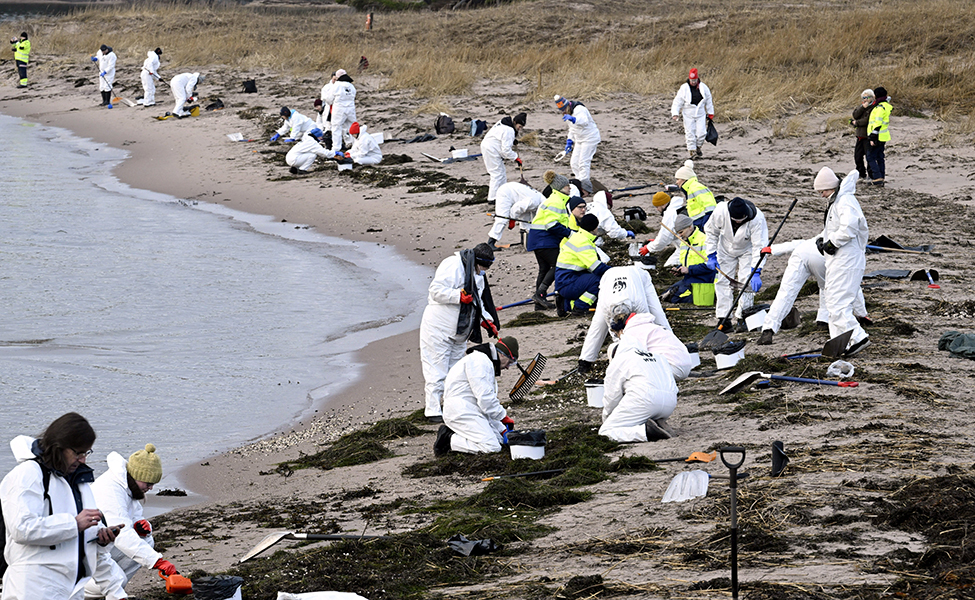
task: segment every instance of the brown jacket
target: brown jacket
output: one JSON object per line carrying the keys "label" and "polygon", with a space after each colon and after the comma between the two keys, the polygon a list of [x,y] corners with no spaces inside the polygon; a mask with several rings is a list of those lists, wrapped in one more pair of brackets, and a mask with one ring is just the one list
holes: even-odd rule
{"label": "brown jacket", "polygon": [[856,127],[856,138],[867,138],[867,127],[870,119],[870,115],[873,105],[864,108],[862,104],[860,104],[854,109],[851,123]]}

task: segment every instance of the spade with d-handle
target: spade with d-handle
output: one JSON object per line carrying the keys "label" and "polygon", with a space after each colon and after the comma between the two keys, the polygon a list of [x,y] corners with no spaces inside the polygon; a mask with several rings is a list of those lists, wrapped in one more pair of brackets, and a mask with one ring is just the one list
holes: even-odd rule
{"label": "spade with d-handle", "polygon": [[[722,447],[718,451],[725,466],[729,468],[730,474],[731,500],[731,507],[730,511],[731,519],[731,576],[732,596],[733,600],[737,600],[739,589],[737,566],[738,542],[737,507],[737,484],[738,478],[737,471],[742,465],[745,459],[745,448],[736,446]],[[740,459],[733,463],[727,455],[740,455]]]}
{"label": "spade with d-handle", "polygon": [[[730,320],[741,297],[750,284],[752,278],[757,270],[761,268],[767,255],[761,253],[759,261],[754,267],[735,298],[725,318],[721,320],[716,328],[705,336],[698,346],[700,350],[708,350],[720,347],[726,343],[729,337],[722,330]],[[768,242],[769,247],[773,244],[782,227],[798,201],[798,198],[794,198],[787,211],[772,237]]]}

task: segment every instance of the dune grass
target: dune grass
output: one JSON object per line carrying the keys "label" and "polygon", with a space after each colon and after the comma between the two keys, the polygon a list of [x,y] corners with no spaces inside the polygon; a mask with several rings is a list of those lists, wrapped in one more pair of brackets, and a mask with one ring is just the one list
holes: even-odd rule
{"label": "dune grass", "polygon": [[[718,119],[786,119],[807,110],[844,112],[854,105],[862,88],[883,85],[891,92],[897,110],[922,111],[940,118],[971,116],[975,101],[975,0],[937,0],[921,3],[905,0],[795,4],[784,10],[779,3],[756,0],[661,2],[614,0],[568,4],[554,0],[528,0],[471,11],[410,11],[376,13],[372,31],[364,31],[365,14],[339,4],[300,9],[254,9],[231,5],[150,4],[83,8],[71,15],[45,18],[28,23],[37,52],[81,61],[103,42],[114,47],[122,65],[139,66],[148,48],[164,47],[164,73],[216,65],[251,75],[279,72],[324,82],[327,73],[341,67],[353,72],[361,56],[368,56],[370,73],[381,75],[386,90],[408,89],[436,105],[443,96],[470,94],[476,81],[514,82],[526,86],[526,101],[550,98],[554,93],[591,100],[620,92],[672,95],[692,65],[697,67],[717,98]],[[796,135],[802,121],[784,122],[779,135]],[[971,130],[969,118],[961,128]]]}

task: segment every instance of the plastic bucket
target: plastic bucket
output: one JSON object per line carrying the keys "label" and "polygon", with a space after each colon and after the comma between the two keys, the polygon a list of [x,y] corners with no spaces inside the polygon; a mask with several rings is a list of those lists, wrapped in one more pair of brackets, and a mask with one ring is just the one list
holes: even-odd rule
{"label": "plastic bucket", "polygon": [[691,361],[691,369],[698,367],[701,363],[700,356],[699,352],[691,352],[689,354]]}
{"label": "plastic bucket", "polygon": [[765,318],[767,314],[767,310],[761,310],[745,318],[746,325],[749,331],[759,329],[763,326]]}
{"label": "plastic bucket", "polygon": [[511,444],[509,445],[512,459],[518,459],[525,458],[533,460],[538,460],[544,458],[545,452],[545,446],[527,446]]}
{"label": "plastic bucket", "polygon": [[456,149],[451,152],[453,159],[465,158],[468,157],[468,149]]}
{"label": "plastic bucket", "polygon": [[384,132],[379,132],[375,133],[370,133],[370,134],[376,142],[378,144],[380,144],[384,143]]}
{"label": "plastic bucket", "polygon": [[604,385],[602,381],[587,381],[585,384],[588,406],[596,408],[602,408],[604,405],[603,401],[604,391]]}
{"label": "plastic bucket", "polygon": [[734,367],[739,361],[745,357],[744,351],[743,349],[731,354],[714,354],[716,365],[718,370],[728,369]]}
{"label": "plastic bucket", "polygon": [[338,165],[338,169],[339,171],[352,170],[354,164],[350,163],[339,163]]}

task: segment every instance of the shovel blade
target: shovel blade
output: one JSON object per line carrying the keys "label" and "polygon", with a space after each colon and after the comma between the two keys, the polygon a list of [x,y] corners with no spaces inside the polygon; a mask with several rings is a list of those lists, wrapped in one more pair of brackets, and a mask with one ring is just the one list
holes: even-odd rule
{"label": "shovel blade", "polygon": [[253,548],[242,557],[238,563],[242,563],[253,558],[262,553],[283,539],[290,538],[294,532],[286,531],[269,534],[266,536]]}
{"label": "shovel blade", "polygon": [[719,329],[715,329],[706,335],[699,344],[699,350],[703,351],[706,350],[711,350],[719,347],[723,345],[728,341],[728,337],[724,332]]}
{"label": "shovel blade", "polygon": [[687,471],[678,474],[671,482],[663,497],[662,502],[680,502],[700,497],[706,496],[708,487],[709,477],[705,471],[699,470]]}
{"label": "shovel blade", "polygon": [[719,392],[719,395],[723,395],[737,392],[745,388],[758,379],[763,377],[767,378],[770,377],[759,372],[748,372],[741,375],[734,381]]}
{"label": "shovel blade", "polygon": [[852,338],[853,330],[849,330],[836,337],[829,340],[824,346],[821,353],[823,357],[839,357],[844,353],[851,338]]}

